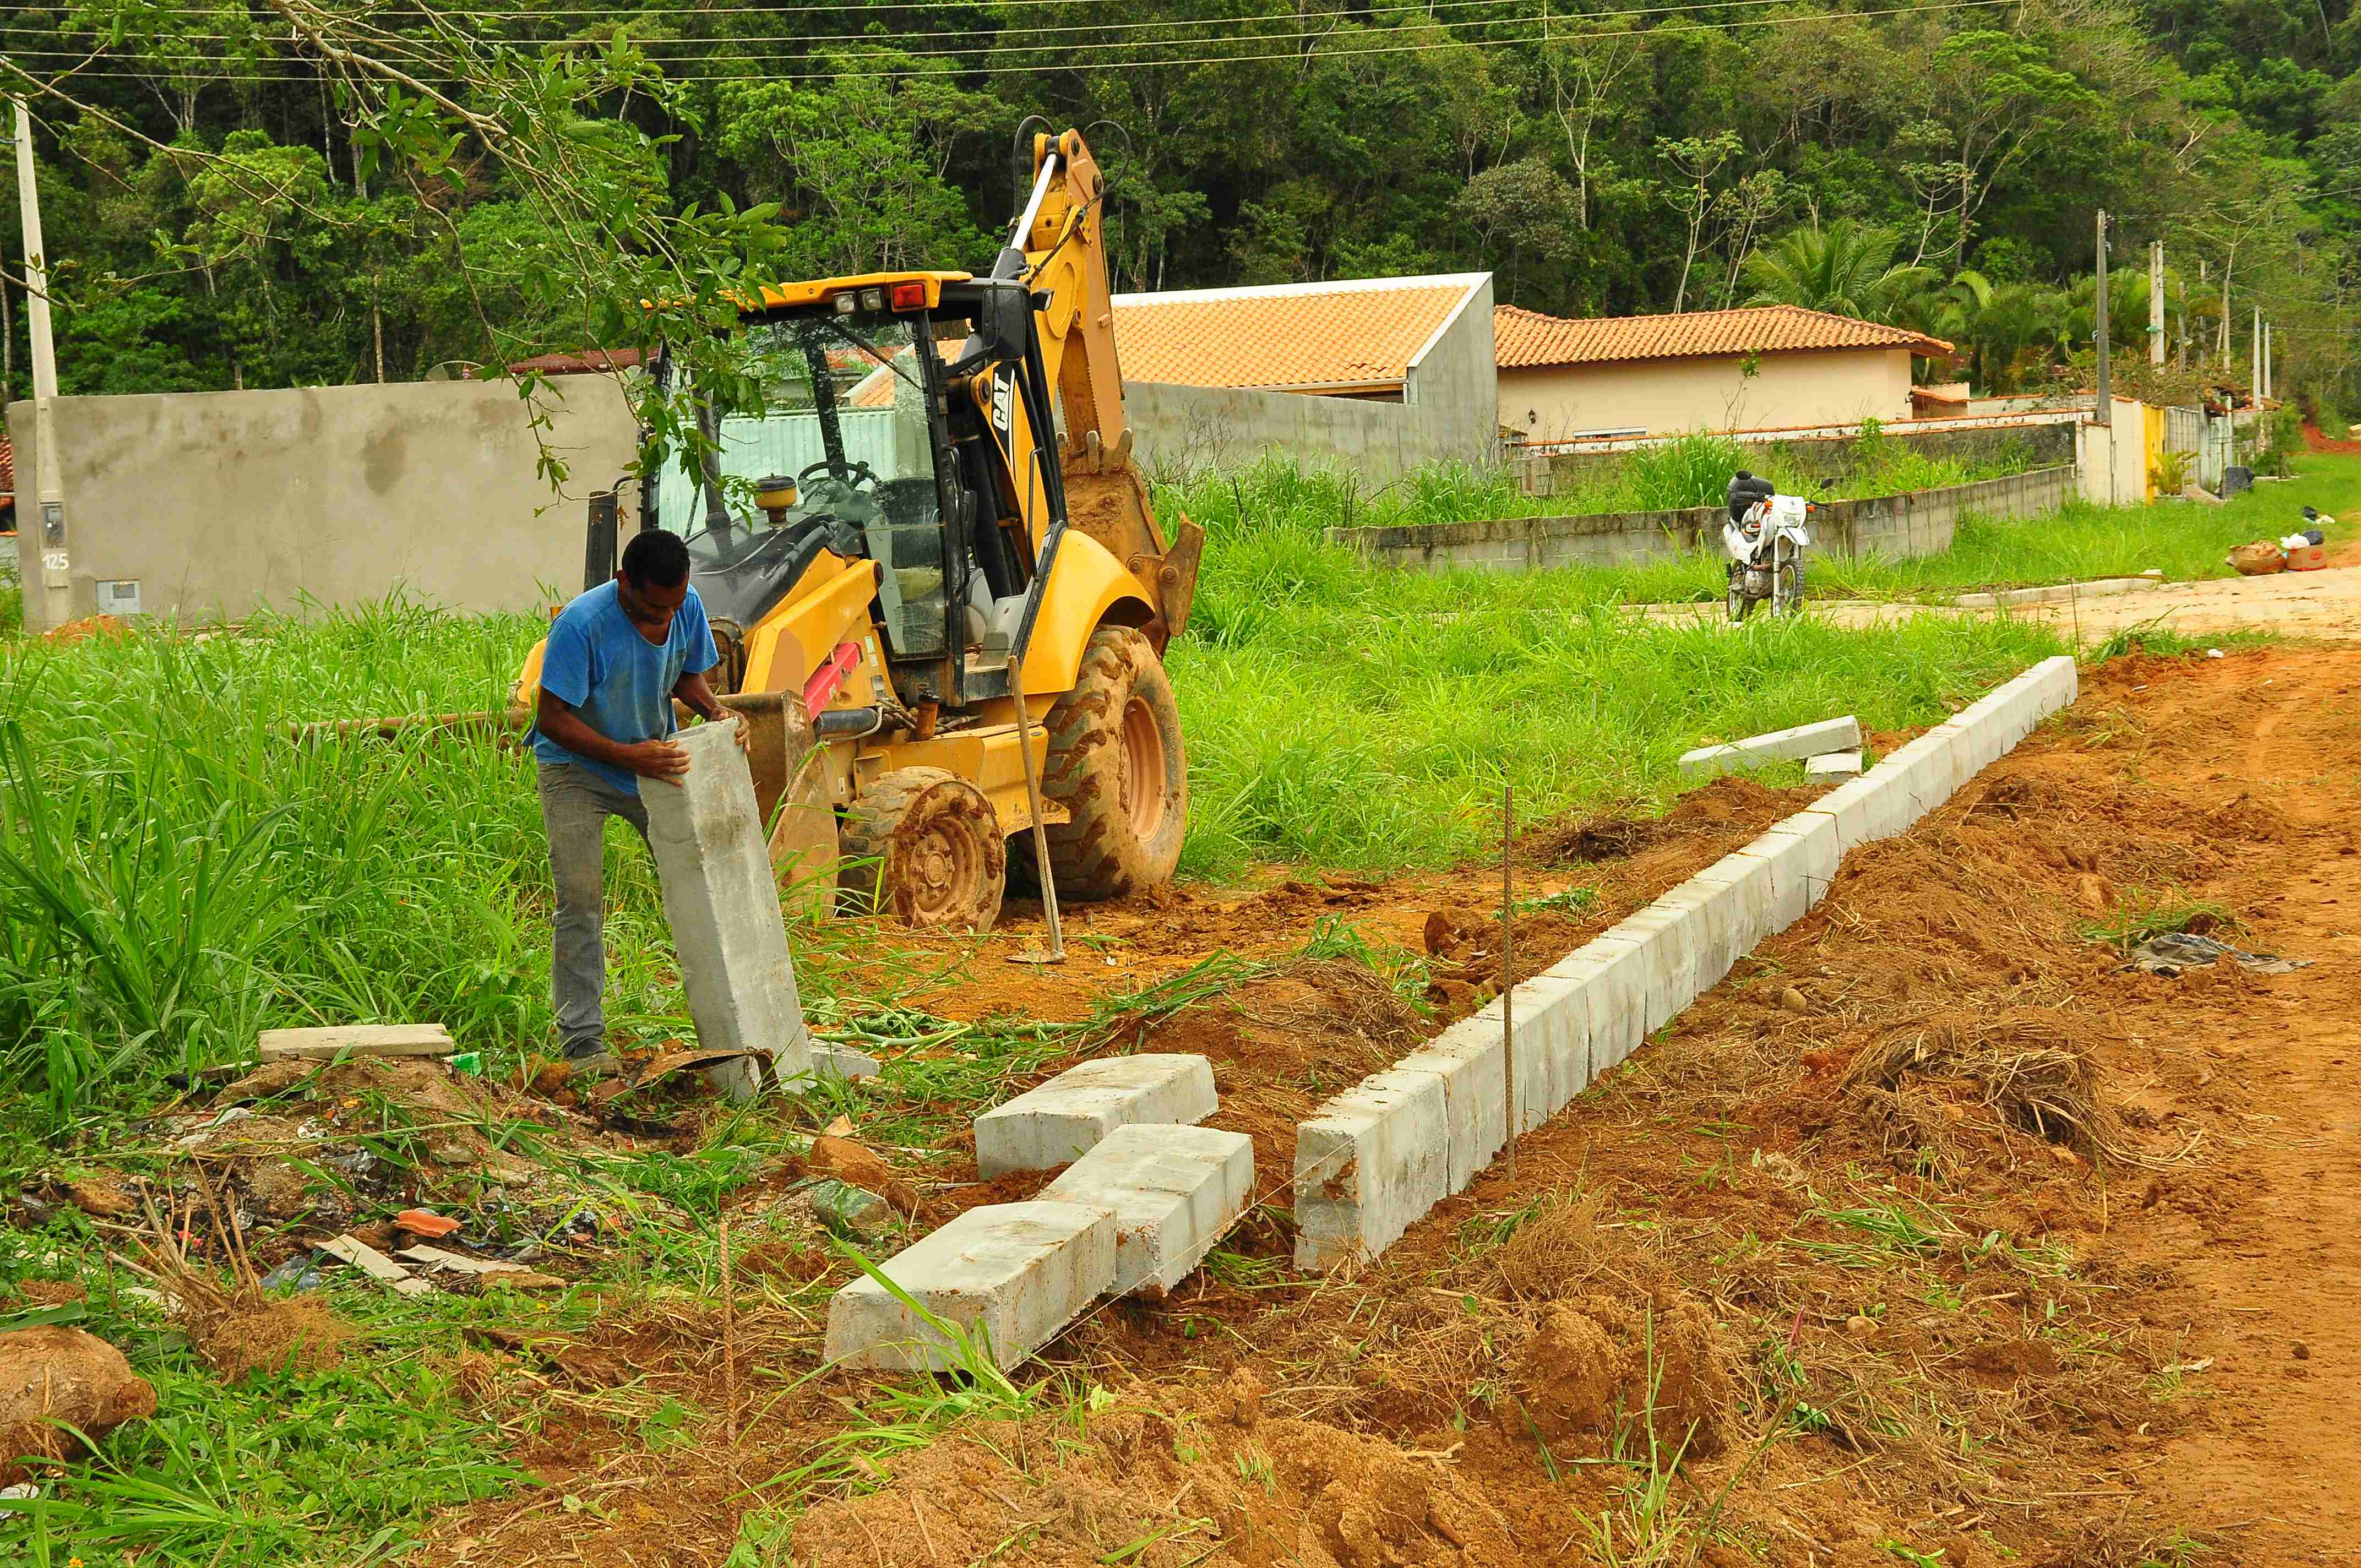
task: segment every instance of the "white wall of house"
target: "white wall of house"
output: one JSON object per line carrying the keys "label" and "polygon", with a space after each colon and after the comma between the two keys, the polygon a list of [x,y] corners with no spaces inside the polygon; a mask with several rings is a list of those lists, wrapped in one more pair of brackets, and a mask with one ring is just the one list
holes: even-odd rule
{"label": "white wall of house", "polygon": [[1869,418],[1888,421],[1910,418],[1911,355],[1904,348],[1780,352],[1759,356],[1755,376],[1747,377],[1741,356],[1700,356],[1534,368],[1501,367],[1498,373],[1499,422],[1538,443],[1570,439],[1581,432],[1639,427],[1654,435],[1696,430],[1763,429],[1851,423]]}

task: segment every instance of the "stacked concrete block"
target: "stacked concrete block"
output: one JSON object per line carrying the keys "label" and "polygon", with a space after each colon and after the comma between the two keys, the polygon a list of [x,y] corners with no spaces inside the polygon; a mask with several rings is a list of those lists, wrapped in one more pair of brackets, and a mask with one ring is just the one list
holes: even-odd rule
{"label": "stacked concrete block", "polygon": [[977,1117],[973,1124],[979,1172],[986,1180],[1013,1171],[1050,1168],[1080,1158],[1116,1128],[1132,1124],[1194,1124],[1215,1112],[1217,1101],[1210,1063],[1196,1055],[1141,1054],[1087,1061]]}
{"label": "stacked concrete block", "polygon": [[842,1365],[899,1370],[953,1370],[961,1364],[951,1338],[938,1323],[956,1327],[1004,1371],[1015,1367],[1064,1328],[1113,1284],[1117,1267],[1117,1219],[1105,1206],[1038,1201],[972,1209],[879,1266],[916,1308],[867,1275],[839,1290],[830,1303],[825,1354]]}
{"label": "stacked concrete block", "polygon": [[1691,777],[1708,777],[1722,773],[1750,770],[1782,761],[1802,761],[1828,752],[1858,749],[1861,742],[1857,718],[1849,715],[1839,718],[1807,724],[1751,737],[1730,743],[1696,749],[1682,755],[1678,764],[1683,773]]}
{"label": "stacked concrete block", "polygon": [[[1622,1060],[1763,939],[1798,920],[1825,895],[1850,850],[1904,832],[2077,694],[2072,660],[2046,661],[1613,927],[1514,991],[1519,1125],[1529,1130]],[[1337,1096],[1300,1126],[1297,1162],[1298,1266],[1311,1269],[1376,1254],[1447,1193],[1463,1190],[1507,1142],[1500,1005],[1498,1001],[1396,1065]],[[1816,736],[1801,744],[1828,750],[1835,742]]]}
{"label": "stacked concrete block", "polygon": [[[781,1081],[808,1074],[810,1040],[800,1005],[783,915],[746,759],[730,723],[691,728],[674,738],[688,757],[689,768],[677,785],[650,783],[640,792],[649,817],[648,833],[691,1014],[701,1047],[748,1052],[771,1062]],[[742,1069],[719,1082],[734,1097],[745,1098],[758,1086],[753,1072]]]}
{"label": "stacked concrete block", "polygon": [[1447,1113],[1442,1080],[1431,1072],[1388,1070],[1377,1073],[1323,1104],[1312,1118],[1299,1124],[1295,1169],[1295,1211],[1298,1226],[1297,1266],[1303,1269],[1323,1269],[1378,1254],[1449,1192]]}
{"label": "stacked concrete block", "polygon": [[1163,1298],[1188,1276],[1243,1212],[1253,1191],[1254,1162],[1251,1139],[1239,1133],[1187,1125],[1136,1124],[1116,1128],[1039,1193],[1040,1200],[1104,1209],[1114,1215],[1116,1261],[1110,1293]]}
{"label": "stacked concrete block", "polygon": [[1842,779],[1859,776],[1863,771],[1863,753],[1858,749],[1830,752],[1807,759],[1806,764],[1807,776],[1816,779]]}

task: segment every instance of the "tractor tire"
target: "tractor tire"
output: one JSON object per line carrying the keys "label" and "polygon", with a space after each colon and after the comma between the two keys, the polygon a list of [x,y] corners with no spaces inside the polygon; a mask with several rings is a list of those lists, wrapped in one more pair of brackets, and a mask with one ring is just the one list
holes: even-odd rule
{"label": "tractor tire", "polygon": [[[1170,883],[1186,834],[1188,812],[1187,764],[1177,704],[1165,668],[1145,636],[1131,628],[1108,626],[1094,632],[1086,647],[1074,688],[1060,698],[1048,716],[1043,794],[1070,811],[1071,820],[1045,826],[1049,854],[1060,896],[1085,900],[1115,898]],[[1030,833],[1020,836],[1021,873],[1030,872]]]}
{"label": "tractor tire", "polygon": [[995,813],[975,784],[940,768],[907,767],[882,774],[856,797],[842,820],[838,885],[844,903],[853,913],[884,912],[912,929],[970,927],[979,934],[990,930],[999,913],[1006,884],[1006,850]]}

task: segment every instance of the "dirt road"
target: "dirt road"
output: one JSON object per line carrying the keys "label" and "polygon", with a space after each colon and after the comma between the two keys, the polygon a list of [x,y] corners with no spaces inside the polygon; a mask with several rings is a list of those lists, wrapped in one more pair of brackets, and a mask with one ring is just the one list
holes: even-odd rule
{"label": "dirt road", "polygon": [[[2265,630],[2286,637],[2361,640],[2361,563],[2310,572],[2173,583],[2132,593],[2069,598],[2063,602],[1978,609],[1905,603],[1884,604],[1849,600],[1813,604],[1810,613],[1839,625],[1861,628],[1924,614],[2006,616],[2044,621],[2078,637],[2084,645],[2100,641],[2122,628],[2151,623],[2191,636]],[[1656,620],[1724,621],[1720,605],[1653,608],[1648,613]]]}
{"label": "dirt road", "polygon": [[2208,1176],[2220,1205],[2169,1206],[2142,1251],[2183,1271],[2196,1293],[2189,1332],[2214,1365],[2203,1375],[2214,1406],[2206,1429],[2169,1448],[2158,1473],[2165,1497],[2193,1530],[2243,1542],[2250,1563],[2336,1562],[2361,1556],[2361,1437],[2351,1393],[2361,1370],[2361,813],[2355,795],[2361,783],[2361,656],[2291,649],[2241,660],[2178,682],[2168,722],[2211,739],[2193,746],[2147,749],[2144,761],[2179,752],[2160,773],[2198,799],[2252,795],[2287,820],[2249,874],[2221,889],[2254,925],[2256,944],[2313,960],[2290,993],[2268,995],[2192,1041],[2257,1094],[2245,1128]]}

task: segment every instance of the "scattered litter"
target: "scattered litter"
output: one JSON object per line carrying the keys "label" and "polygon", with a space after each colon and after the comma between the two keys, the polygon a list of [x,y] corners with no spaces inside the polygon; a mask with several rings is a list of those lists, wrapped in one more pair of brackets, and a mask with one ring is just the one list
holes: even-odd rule
{"label": "scattered litter", "polygon": [[2235,546],[2226,559],[2226,564],[2242,576],[2269,575],[2284,571],[2286,563],[2284,548],[2269,540],[2257,540]]}
{"label": "scattered litter", "polygon": [[258,1282],[261,1289],[269,1290],[291,1286],[299,1292],[322,1288],[326,1278],[317,1266],[323,1254],[315,1249],[298,1254],[262,1277]]}
{"label": "scattered litter", "polygon": [[258,1037],[258,1052],[265,1062],[286,1059],[314,1059],[345,1057],[452,1056],[456,1044],[441,1025],[355,1025],[262,1031]]}
{"label": "scattered litter", "polygon": [[487,1278],[490,1281],[522,1288],[564,1288],[566,1280],[539,1272],[519,1263],[467,1256],[423,1244],[401,1250],[396,1255],[419,1264],[431,1272],[440,1270]]}
{"label": "scattered litter", "polygon": [[425,1238],[438,1239],[454,1234],[461,1228],[460,1221],[425,1210],[409,1208],[395,1214],[393,1222],[398,1227]]}
{"label": "scattered litter", "polygon": [[848,1116],[839,1114],[823,1130],[822,1135],[832,1137],[851,1137],[856,1130]]}
{"label": "scattered litter", "polygon": [[414,1297],[432,1293],[434,1288],[428,1282],[419,1278],[384,1255],[347,1233],[322,1245],[321,1251],[357,1268],[401,1295]]}
{"label": "scattered litter", "polygon": [[2173,1364],[2160,1369],[2160,1376],[2169,1376],[2202,1373],[2212,1368],[2214,1364],[2214,1357],[2208,1356],[2193,1362]]}
{"label": "scattered litter", "polygon": [[2205,658],[2218,660],[2225,657],[2223,651],[2217,648],[2208,648],[2205,652]]}
{"label": "scattered litter", "polygon": [[2251,953],[2202,935],[2185,932],[2169,932],[2152,937],[2130,950],[2121,972],[2139,971],[2167,977],[2179,976],[2185,968],[2208,967],[2225,957],[2252,972],[2269,975],[2284,974],[2310,966],[2312,960],[2285,959],[2275,955]]}
{"label": "scattered litter", "polygon": [[28,1501],[39,1497],[39,1486],[28,1481],[0,1488],[0,1502],[10,1501]]}
{"label": "scattered litter", "polygon": [[453,1071],[477,1077],[483,1076],[484,1068],[481,1052],[470,1052],[455,1054],[449,1059],[448,1065]]}

